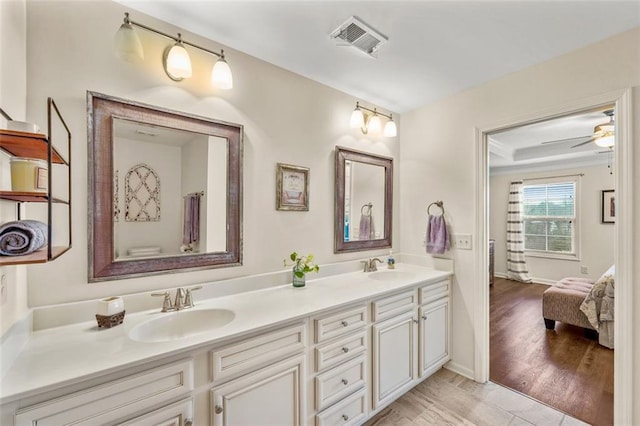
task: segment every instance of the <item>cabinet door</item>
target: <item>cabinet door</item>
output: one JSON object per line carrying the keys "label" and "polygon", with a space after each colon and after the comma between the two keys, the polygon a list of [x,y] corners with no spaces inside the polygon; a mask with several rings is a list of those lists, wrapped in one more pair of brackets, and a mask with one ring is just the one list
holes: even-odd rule
{"label": "cabinet door", "polygon": [[218,426],[245,425],[249,426],[260,425],[298,425],[303,424],[305,395],[304,388],[305,379],[304,356],[301,355],[267,367],[217,387],[211,390],[211,407],[212,425]]}
{"label": "cabinet door", "polygon": [[375,409],[393,399],[413,383],[415,376],[416,355],[415,336],[415,311],[411,311],[375,325],[373,327],[373,404]]}
{"label": "cabinet door", "polygon": [[425,306],[420,308],[420,352],[419,356],[420,362],[420,377],[430,374],[450,358],[449,341],[449,303],[448,298]]}

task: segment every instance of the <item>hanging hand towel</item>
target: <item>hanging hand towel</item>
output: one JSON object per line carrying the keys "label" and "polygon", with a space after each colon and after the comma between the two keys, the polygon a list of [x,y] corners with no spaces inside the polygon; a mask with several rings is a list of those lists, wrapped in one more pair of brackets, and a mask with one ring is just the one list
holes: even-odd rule
{"label": "hanging hand towel", "polygon": [[5,223],[0,228],[0,255],[11,256],[24,255],[32,253],[41,248],[47,244],[47,224],[33,220],[22,220]]}
{"label": "hanging hand towel", "polygon": [[450,248],[449,234],[448,234],[446,222],[442,215],[438,216],[429,215],[428,220],[426,240],[426,249],[427,253],[443,254],[447,250]]}
{"label": "hanging hand towel", "polygon": [[196,194],[189,194],[184,197],[184,211],[183,234],[183,244],[188,245],[199,242],[200,216],[200,195]]}
{"label": "hanging hand towel", "polygon": [[362,214],[360,219],[359,230],[359,240],[371,240],[375,233],[373,218],[371,213],[367,214]]}

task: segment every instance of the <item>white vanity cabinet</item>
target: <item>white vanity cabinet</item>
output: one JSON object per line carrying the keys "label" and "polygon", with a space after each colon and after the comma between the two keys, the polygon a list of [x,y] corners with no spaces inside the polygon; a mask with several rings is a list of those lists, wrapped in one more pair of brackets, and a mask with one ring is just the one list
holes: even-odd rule
{"label": "white vanity cabinet", "polygon": [[315,346],[313,351],[315,368],[315,373],[312,379],[313,403],[316,415],[309,420],[309,424],[324,425],[349,425],[362,423],[367,418],[368,410],[366,399],[368,392],[369,363],[368,358],[368,321],[367,306],[363,303],[320,315],[312,319]]}
{"label": "white vanity cabinet", "polygon": [[387,405],[421,380],[427,377],[441,367],[450,359],[449,334],[450,326],[449,299],[450,295],[448,279],[424,285],[416,289],[402,292],[371,302],[373,322],[372,329],[373,396],[372,401],[375,412]]}
{"label": "white vanity cabinet", "polygon": [[84,425],[88,426],[101,425],[126,424],[133,418],[139,417],[139,424],[151,425],[160,424],[173,424],[184,426],[193,421],[192,415],[193,407],[191,400],[187,399],[176,405],[168,405],[179,398],[188,397],[194,386],[193,359],[186,360],[149,370],[73,393],[52,399],[17,410],[14,419],[15,426],[70,425]]}
{"label": "white vanity cabinet", "polygon": [[210,351],[212,379],[215,385],[210,391],[210,400],[211,424],[217,426],[270,424],[271,425],[304,425],[306,397],[305,387],[306,379],[306,362],[307,326],[306,322],[265,333]]}

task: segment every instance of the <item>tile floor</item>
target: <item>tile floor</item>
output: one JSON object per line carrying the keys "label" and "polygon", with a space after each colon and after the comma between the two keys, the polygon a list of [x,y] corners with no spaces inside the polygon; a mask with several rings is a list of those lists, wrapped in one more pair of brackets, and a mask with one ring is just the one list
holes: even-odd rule
{"label": "tile floor", "polygon": [[522,426],[527,425],[552,426],[575,426],[587,424],[518,393],[493,383],[480,384],[445,369],[441,370],[411,390],[379,413],[365,424],[369,426],[450,425]]}

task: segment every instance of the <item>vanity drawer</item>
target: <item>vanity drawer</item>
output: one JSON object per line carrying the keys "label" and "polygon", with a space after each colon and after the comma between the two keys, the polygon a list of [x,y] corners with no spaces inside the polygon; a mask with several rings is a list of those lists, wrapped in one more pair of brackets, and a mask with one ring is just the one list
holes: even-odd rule
{"label": "vanity drawer", "polygon": [[123,379],[113,381],[39,404],[21,409],[15,415],[15,426],[42,424],[59,425],[65,424],[86,425],[111,424],[125,418],[130,418],[149,408],[163,404],[179,397],[183,397],[194,388],[193,360],[189,359],[143,372]]}
{"label": "vanity drawer", "polygon": [[287,328],[268,333],[217,349],[211,350],[210,355],[212,381],[217,381],[248,372],[285,358],[293,354],[304,351],[306,344],[306,326],[303,322]]}
{"label": "vanity drawer", "polygon": [[316,426],[354,425],[362,424],[367,415],[366,400],[366,393],[364,388],[331,407],[316,415]]}
{"label": "vanity drawer", "polygon": [[415,290],[405,291],[405,292],[374,301],[372,303],[372,320],[376,322],[397,316],[397,315],[413,309],[416,305],[417,300]]}
{"label": "vanity drawer", "polygon": [[364,386],[366,382],[366,360],[364,356],[360,356],[354,359],[316,376],[315,385],[316,406],[317,410],[321,410],[326,407]]}
{"label": "vanity drawer", "polygon": [[348,334],[349,332],[354,331],[363,327],[367,324],[366,311],[366,306],[358,306],[358,307],[347,309],[338,313],[334,313],[324,317],[319,318],[314,320],[315,328],[315,342],[318,343],[326,341],[333,338]]}
{"label": "vanity drawer", "polygon": [[316,371],[320,371],[338,364],[366,351],[367,345],[366,332],[363,331],[358,333],[341,338],[337,341],[322,345],[317,346],[315,350],[316,356]]}
{"label": "vanity drawer", "polygon": [[425,304],[441,298],[449,296],[449,279],[448,279],[429,284],[419,288],[420,300],[420,304],[424,305]]}

